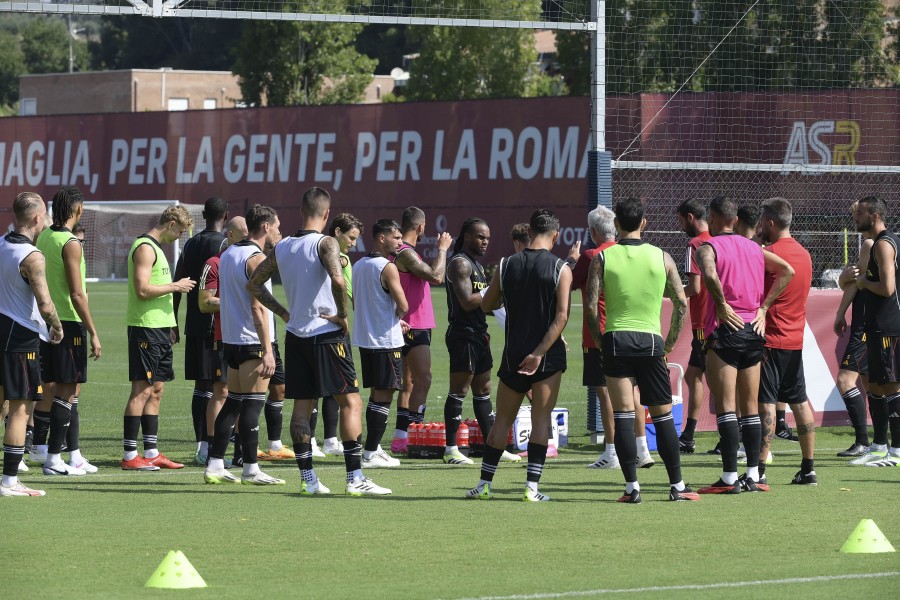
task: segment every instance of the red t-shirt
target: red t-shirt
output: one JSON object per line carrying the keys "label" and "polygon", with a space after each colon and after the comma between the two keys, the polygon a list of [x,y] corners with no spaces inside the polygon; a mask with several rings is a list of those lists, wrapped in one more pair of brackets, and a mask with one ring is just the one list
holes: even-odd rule
{"label": "red t-shirt", "polygon": [[686,258],[685,272],[690,275],[694,275],[701,278],[700,292],[696,295],[689,298],[689,305],[692,330],[704,329],[704,321],[708,299],[708,293],[702,280],[702,274],[696,261],[696,252],[700,245],[711,237],[709,231],[704,231],[697,236],[690,240],[688,247]]}
{"label": "red t-shirt", "polygon": [[[765,250],[771,252],[786,261],[795,271],[794,276],[781,294],[767,312],[765,337],[766,347],[787,350],[802,350],[806,318],[807,299],[810,291],[812,278],[812,266],[810,254],[802,245],[791,237],[780,239],[770,245],[766,246]],[[765,295],[767,295],[775,280],[775,274],[765,273]]]}
{"label": "red t-shirt", "polygon": [[[221,253],[208,259],[204,265],[199,283],[201,290],[208,289],[216,289],[215,297],[219,297],[218,280],[218,272]],[[213,313],[214,321],[215,341],[222,341],[221,321],[218,313]]]}
{"label": "red t-shirt", "polygon": [[[594,257],[607,248],[615,244],[614,240],[602,244],[597,248],[587,250],[582,253],[577,262],[573,270],[573,274],[572,289],[581,289],[582,295],[582,301],[584,304],[586,297],[586,287],[589,271],[590,263]],[[589,331],[586,313],[586,310],[583,314],[582,343],[585,348],[597,348]],[[600,330],[602,334],[605,329],[605,304],[604,295],[602,292],[598,301],[598,307],[600,322]]]}

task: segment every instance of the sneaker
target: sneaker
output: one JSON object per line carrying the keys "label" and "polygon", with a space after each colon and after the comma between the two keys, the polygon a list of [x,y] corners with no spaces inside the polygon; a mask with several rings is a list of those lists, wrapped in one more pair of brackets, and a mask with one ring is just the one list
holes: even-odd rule
{"label": "sneaker", "polygon": [[558,458],[559,454],[558,449],[556,446],[548,446],[548,449],[546,454],[546,458]]}
{"label": "sneaker", "polygon": [[791,441],[798,442],[799,438],[793,434],[792,429],[788,426],[782,421],[776,425],[776,437],[786,440]]}
{"label": "sneaker", "polygon": [[900,465],[900,460],[896,457],[890,457],[882,460],[874,461],[866,463],[864,466],[869,467],[894,467]]}
{"label": "sneaker", "polygon": [[465,495],[465,498],[470,499],[486,500],[490,500],[493,496],[492,496],[490,484],[485,484],[480,487],[476,486],[476,487],[468,490]]}
{"label": "sneaker", "polygon": [[670,487],[669,501],[695,501],[699,500],[699,495],[686,485],[684,490],[679,491],[673,486]]}
{"label": "sneaker", "polygon": [[285,480],[270,476],[261,471],[259,471],[249,476],[241,476],[240,480],[242,485],[285,485]]}
{"label": "sneaker", "polygon": [[364,456],[362,459],[362,468],[391,468],[400,466],[400,461],[388,455],[379,444],[379,446],[372,456],[367,460]]}
{"label": "sneaker", "polygon": [[29,471],[30,469],[27,465],[24,459],[22,459],[19,464],[18,471],[20,473],[24,473]]}
{"label": "sneaker", "polygon": [[762,481],[755,481],[745,474],[744,474],[739,477],[738,482],[740,484],[742,492],[768,492],[770,487]]}
{"label": "sneaker", "polygon": [[184,467],[184,464],[173,461],[169,459],[161,453],[156,456],[150,459],[146,459],[150,464],[158,467],[162,469],[180,469]]}
{"label": "sneaker", "polygon": [[522,462],[522,457],[504,450],[501,456],[501,462]]}
{"label": "sneaker", "polygon": [[838,453],[837,454],[838,457],[858,457],[863,455],[867,453],[868,447],[862,444],[854,443],[848,449]]}
{"label": "sneaker", "polygon": [[864,465],[870,462],[880,461],[887,458],[887,451],[875,451],[867,450],[867,452],[848,462],[849,465]]}
{"label": "sneaker", "polygon": [[316,479],[316,481],[312,482],[301,481],[300,495],[317,495],[330,494],[331,492],[320,480]]}
{"label": "sneaker", "polygon": [[391,442],[390,452],[394,454],[408,454],[408,438],[393,438]]}
{"label": "sneaker", "polygon": [[603,452],[594,463],[587,465],[588,468],[599,469],[620,469],[620,465],[617,455],[610,456]]}
{"label": "sneaker", "polygon": [[637,468],[649,468],[654,467],[655,463],[650,454],[645,455],[637,457]]}
{"label": "sneaker", "polygon": [[[330,442],[329,440],[325,440],[322,450],[326,456],[327,455],[343,456],[344,449],[342,443],[339,441]],[[393,447],[393,441],[392,444],[392,452],[394,452]]]}
{"label": "sneaker", "polygon": [[48,463],[43,466],[43,474],[47,476],[81,476],[86,475],[86,471],[70,466],[63,462],[50,464]]}
{"label": "sneaker", "polygon": [[244,463],[242,456],[234,456],[231,461],[225,460],[226,465],[231,465],[226,468],[238,467],[236,468],[242,468]]}
{"label": "sneaker", "polygon": [[733,484],[727,484],[720,479],[710,486],[698,489],[698,494],[739,494],[741,491],[741,485],[740,481],[737,481]]}
{"label": "sneaker", "polygon": [[709,449],[706,453],[710,455],[721,455],[721,442],[718,442],[714,448],[710,450]]}
{"label": "sneaker", "polygon": [[120,464],[123,470],[143,471],[158,471],[160,467],[151,463],[139,455],[130,460],[122,460]]}
{"label": "sneaker", "polygon": [[805,474],[800,471],[799,470],[790,483],[796,485],[808,485],[817,486],[817,478],[814,470]]}
{"label": "sneaker", "polygon": [[639,490],[635,489],[632,492],[628,493],[627,492],[617,499],[617,502],[624,503],[638,504],[642,502],[641,496]]}
{"label": "sneaker", "polygon": [[0,484],[0,496],[19,496],[40,497],[45,495],[45,491],[31,489],[25,486],[22,482],[17,479],[14,485],[8,487]]}
{"label": "sneaker", "polygon": [[361,479],[357,479],[352,482],[348,482],[346,489],[348,495],[357,497],[365,495],[389,495],[393,492],[390,489],[382,487],[376,484],[371,480],[365,477]]}
{"label": "sneaker", "polygon": [[[258,460],[270,461],[285,460],[292,460],[296,458],[294,451],[284,445],[280,449],[276,450],[258,451]],[[324,457],[325,455],[314,446],[313,452],[313,456]],[[320,454],[316,454],[317,450]]]}
{"label": "sneaker", "polygon": [[[311,438],[311,444],[312,454],[313,458],[323,458],[326,456],[320,449],[317,442],[316,438]],[[291,458],[295,457],[293,452],[291,452]]]}
{"label": "sneaker", "polygon": [[34,446],[29,454],[29,462],[43,464],[47,461],[48,454],[46,450],[42,452],[38,447]]}
{"label": "sneaker", "polygon": [[240,479],[225,469],[217,471],[213,471],[206,469],[204,473],[204,481],[209,484],[222,484],[239,483]]}
{"label": "sneaker", "polygon": [[474,461],[462,454],[459,450],[456,450],[452,452],[446,452],[443,456],[443,462],[447,464],[456,465],[470,465],[474,464]]}
{"label": "sneaker", "polygon": [[695,440],[685,440],[679,437],[679,449],[682,454],[693,454],[695,451]]}
{"label": "sneaker", "polygon": [[524,496],[523,497],[523,502],[543,502],[550,501],[550,497],[539,492],[526,487]]}
{"label": "sneaker", "polygon": [[85,471],[85,473],[90,474],[97,473],[99,469],[91,463],[86,459],[82,458],[81,462],[77,464],[73,461],[70,460],[67,464],[71,467],[79,469]]}

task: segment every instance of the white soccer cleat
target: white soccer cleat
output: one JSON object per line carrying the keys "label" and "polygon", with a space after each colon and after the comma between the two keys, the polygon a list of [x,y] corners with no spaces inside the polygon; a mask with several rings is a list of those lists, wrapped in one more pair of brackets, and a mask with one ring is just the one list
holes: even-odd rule
{"label": "white soccer cleat", "polygon": [[311,438],[311,446],[312,456],[315,458],[323,458],[327,455],[321,451],[319,447],[316,438]]}
{"label": "white soccer cleat", "polygon": [[367,459],[363,456],[362,461],[362,468],[388,468],[399,467],[401,464],[399,460],[392,457],[387,454],[380,445],[371,457]]}
{"label": "white soccer cleat", "polygon": [[475,462],[457,450],[450,452],[445,452],[443,456],[443,461],[445,464],[456,465],[471,465]]}
{"label": "white soccer cleat", "polygon": [[887,451],[875,451],[869,450],[867,453],[852,460],[847,464],[854,465],[865,465],[870,462],[876,462],[885,460],[887,457]]}
{"label": "white soccer cleat", "polygon": [[26,487],[22,482],[17,479],[15,484],[8,487],[0,483],[0,496],[5,496],[14,497],[18,496],[27,497],[40,497],[45,495],[44,490],[36,490]]}
{"label": "white soccer cleat", "polygon": [[621,469],[617,454],[612,456],[611,456],[603,452],[594,463],[587,465],[588,468],[599,469]]}
{"label": "white soccer cleat", "polygon": [[24,459],[22,459],[18,467],[18,472],[20,473],[24,473],[29,471],[30,469],[27,465]]}
{"label": "white soccer cleat", "polygon": [[241,476],[241,483],[245,485],[285,485],[285,480],[270,476],[261,471],[259,471],[250,476]]}
{"label": "white soccer cleat", "polygon": [[637,458],[637,468],[650,468],[654,466],[655,462],[649,453],[642,456],[640,454]]}
{"label": "white soccer cleat", "polygon": [[539,492],[526,487],[525,493],[523,498],[523,502],[543,502],[550,501],[550,497]]}
{"label": "white soccer cleat", "polygon": [[204,473],[204,481],[209,484],[223,484],[240,483],[240,479],[225,469],[217,470],[212,470],[206,469]]}
{"label": "white soccer cleat", "polygon": [[52,463],[45,463],[43,467],[43,474],[47,476],[83,476],[87,474],[86,471],[76,467],[73,467],[63,462]]}
{"label": "white soccer cleat", "polygon": [[501,456],[500,460],[503,462],[522,462],[522,457],[504,450]]}
{"label": "white soccer cleat", "polygon": [[344,449],[342,443],[336,440],[337,439],[331,440],[326,439],[323,445],[322,450],[325,455],[343,456]]}
{"label": "white soccer cleat", "polygon": [[317,477],[316,481],[312,482],[301,481],[300,494],[303,495],[317,495],[330,494],[331,490],[327,488]]}
{"label": "white soccer cleat", "polygon": [[86,459],[82,459],[82,460],[79,464],[75,464],[73,461],[69,461],[67,464],[71,467],[79,469],[84,471],[88,474],[92,474],[98,472],[98,468]]}
{"label": "white soccer cleat", "polygon": [[393,492],[390,489],[379,486],[369,479],[365,477],[361,479],[355,479],[354,481],[347,484],[346,493],[351,496],[376,495],[389,495]]}

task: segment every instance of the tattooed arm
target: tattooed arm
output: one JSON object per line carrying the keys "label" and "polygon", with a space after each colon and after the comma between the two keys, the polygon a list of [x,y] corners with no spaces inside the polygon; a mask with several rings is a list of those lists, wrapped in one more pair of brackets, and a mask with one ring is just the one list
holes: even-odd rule
{"label": "tattooed arm", "polygon": [[438,254],[431,266],[425,263],[412,248],[401,251],[395,258],[395,263],[400,271],[408,272],[435,285],[443,283],[446,266],[446,255],[453,238],[445,232],[438,236]]}
{"label": "tattooed arm", "polygon": [[447,280],[461,307],[465,311],[470,312],[479,309],[482,303],[482,297],[480,293],[473,290],[471,279],[472,267],[470,261],[457,259],[458,260],[451,260],[447,268]]}
{"label": "tattooed arm", "polygon": [[697,262],[702,274],[704,284],[715,305],[716,318],[719,324],[727,324],[731,329],[736,331],[743,328],[744,322],[727,303],[716,268],[716,255],[715,250],[710,244],[702,244],[697,251]]}
{"label": "tattooed arm", "polygon": [[344,332],[350,331],[347,318],[349,301],[346,291],[346,284],[341,265],[339,244],[335,238],[327,236],[320,240],[318,250],[320,259],[332,283],[332,291],[337,309],[337,315],[319,315],[322,317],[340,326]]}
{"label": "tattooed arm", "polygon": [[602,348],[601,340],[600,321],[598,302],[603,289],[603,276],[604,272],[602,254],[598,254],[591,261],[587,277],[584,303],[585,303],[584,309],[590,334],[597,348]]}
{"label": "tattooed arm", "polygon": [[664,262],[666,270],[666,286],[665,295],[672,301],[673,307],[670,324],[669,332],[665,342],[665,353],[668,354],[672,351],[680,333],[683,328],[687,311],[687,301],[676,264],[672,258],[668,253],[664,253]]}
{"label": "tattooed arm", "polygon": [[[269,290],[265,287],[265,283],[271,279],[278,270],[274,249],[253,269],[246,288],[259,303],[270,310],[285,322],[289,322],[290,316],[289,311],[275,299]],[[251,263],[248,259],[248,271]]]}
{"label": "tattooed arm", "polygon": [[46,279],[46,264],[44,256],[41,252],[34,251],[20,263],[20,271],[29,284],[36,300],[38,309],[49,329],[51,343],[59,343],[63,338],[62,327],[54,305],[50,296],[49,288]]}
{"label": "tattooed arm", "polygon": [[[269,328],[269,312],[263,304],[254,296],[250,306],[253,323],[263,352],[261,377],[270,378],[275,372],[275,358]],[[256,269],[264,260],[262,252],[248,258],[245,268],[248,272],[255,273]],[[274,256],[274,252],[270,252],[270,256]],[[247,287],[249,288],[249,281]]]}

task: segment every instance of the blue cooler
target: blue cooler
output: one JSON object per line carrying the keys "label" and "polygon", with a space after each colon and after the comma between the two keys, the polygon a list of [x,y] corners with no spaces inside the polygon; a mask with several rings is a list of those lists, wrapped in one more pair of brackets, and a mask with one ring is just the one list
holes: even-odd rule
{"label": "blue cooler", "polygon": [[[683,413],[684,409],[682,391],[683,387],[684,371],[680,364],[674,363],[668,363],[669,369],[675,372],[676,376],[675,383],[675,392],[672,397],[672,413],[676,430],[680,435],[683,423]],[[648,447],[650,451],[657,451],[657,446],[656,431],[648,410],[645,407],[646,429],[646,434]]]}

